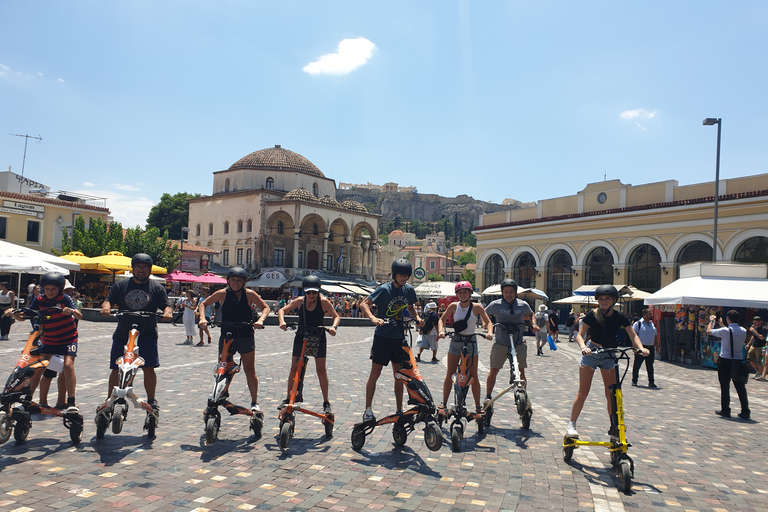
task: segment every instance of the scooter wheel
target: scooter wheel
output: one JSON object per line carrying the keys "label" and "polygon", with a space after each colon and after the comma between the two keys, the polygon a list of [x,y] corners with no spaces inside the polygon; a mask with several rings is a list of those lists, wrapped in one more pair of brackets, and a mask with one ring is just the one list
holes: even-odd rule
{"label": "scooter wheel", "polygon": [[365,443],[366,436],[364,430],[363,426],[355,426],[351,435],[351,440],[352,446],[355,451],[361,450]]}
{"label": "scooter wheel", "polygon": [[75,444],[79,444],[81,442],[83,433],[83,420],[81,416],[72,419],[69,423],[69,429],[70,437],[71,441]]}
{"label": "scooter wheel", "polygon": [[102,414],[98,414],[96,421],[96,438],[101,439],[103,438],[109,426],[110,421],[107,416]]}
{"label": "scooter wheel", "polygon": [[250,428],[253,432],[255,437],[259,438],[262,434],[263,420],[263,414],[257,413],[252,416],[250,422]]}
{"label": "scooter wheel", "polygon": [[428,448],[432,451],[438,451],[442,444],[443,440],[442,433],[439,427],[435,423],[431,422],[425,427],[424,436],[425,442]]}
{"label": "scooter wheel", "polygon": [[485,421],[484,417],[482,417],[476,420],[479,435],[484,433]]}
{"label": "scooter wheel", "polygon": [[152,413],[148,413],[145,420],[145,429],[147,430],[147,434],[149,438],[154,438],[157,424],[157,418]]}
{"label": "scooter wheel", "polygon": [[325,433],[326,437],[333,437],[333,430],[334,424],[327,420],[323,420],[323,424],[325,428]]}
{"label": "scooter wheel", "polygon": [[125,406],[122,404],[114,404],[113,407],[111,423],[112,425],[112,432],[115,434],[120,434],[123,425],[124,417],[123,413]]}
{"label": "scooter wheel", "polygon": [[573,445],[569,447],[563,447],[563,459],[565,462],[569,462],[572,458],[574,450],[574,449]]}
{"label": "scooter wheel", "polygon": [[397,446],[403,446],[407,441],[408,436],[405,427],[399,424],[394,424],[392,433],[394,442]]}
{"label": "scooter wheel", "polygon": [[458,426],[454,426],[451,431],[451,438],[452,450],[455,452],[459,452],[461,448],[461,444],[462,436],[461,428]]}
{"label": "scooter wheel", "polygon": [[287,449],[292,435],[291,428],[291,422],[284,422],[280,429],[280,447],[283,449]]}
{"label": "scooter wheel", "polygon": [[210,417],[206,422],[205,429],[206,439],[206,443],[209,445],[213,444],[217,440],[218,432],[218,428],[215,417]]}
{"label": "scooter wheel", "polygon": [[530,425],[533,411],[529,409],[525,411],[521,418],[522,425],[522,429],[526,430],[530,429]]}
{"label": "scooter wheel", "polygon": [[8,441],[11,435],[13,429],[13,425],[12,418],[3,410],[0,414],[0,444],[3,444]]}
{"label": "scooter wheel", "polygon": [[14,428],[14,437],[17,442],[23,442],[27,439],[30,429],[30,424],[25,422],[17,422]]}
{"label": "scooter wheel", "polygon": [[619,463],[619,471],[620,475],[621,489],[623,492],[628,493],[631,491],[632,483],[632,479],[630,463],[628,460],[621,460]]}
{"label": "scooter wheel", "polygon": [[484,421],[485,427],[489,427],[491,423],[491,419],[494,413],[493,406],[489,406],[485,411]]}

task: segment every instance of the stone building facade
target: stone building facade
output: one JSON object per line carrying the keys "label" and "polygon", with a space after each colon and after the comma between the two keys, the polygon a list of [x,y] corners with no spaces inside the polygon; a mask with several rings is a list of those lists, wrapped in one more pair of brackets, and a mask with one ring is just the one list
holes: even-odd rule
{"label": "stone building facade", "polygon": [[337,202],[335,181],[326,177],[314,164],[301,155],[277,145],[245,156],[225,170],[214,172],[213,195],[189,199],[189,241],[196,245],[220,251],[213,259],[213,264],[221,267],[242,266],[254,272],[277,270],[289,277],[318,271],[333,275],[349,275],[372,280],[375,273],[378,245],[376,236],[379,216],[368,212],[364,206],[355,201]]}

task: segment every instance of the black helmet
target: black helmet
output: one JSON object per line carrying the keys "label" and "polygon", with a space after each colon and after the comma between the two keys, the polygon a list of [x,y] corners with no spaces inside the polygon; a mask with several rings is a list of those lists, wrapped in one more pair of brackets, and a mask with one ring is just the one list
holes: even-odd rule
{"label": "black helmet", "polygon": [[504,287],[510,286],[516,288],[517,290],[518,286],[518,285],[514,279],[505,279],[501,281],[500,288],[503,292]]}
{"label": "black helmet", "polygon": [[150,265],[150,267],[154,264],[153,259],[151,256],[145,253],[138,253],[134,254],[131,260],[131,265],[132,267],[138,264],[146,264]]}
{"label": "black helmet", "polygon": [[48,272],[41,277],[40,284],[41,288],[47,285],[53,285],[59,287],[60,292],[63,291],[65,284],[66,279],[61,273],[57,272]]}
{"label": "black helmet", "polygon": [[597,287],[594,294],[594,298],[598,299],[599,296],[606,295],[612,296],[617,302],[619,298],[619,292],[615,286],[606,284],[607,285],[601,285]]}
{"label": "black helmet", "polygon": [[228,270],[226,277],[227,280],[233,277],[237,277],[241,278],[245,281],[249,280],[248,279],[248,272],[244,268],[240,267],[233,267]]}
{"label": "black helmet", "polygon": [[404,258],[400,258],[394,260],[391,266],[392,277],[399,274],[403,275],[412,276],[412,266],[411,262]]}
{"label": "black helmet", "polygon": [[319,277],[312,275],[302,278],[302,288],[305,292],[310,291],[315,291],[319,292],[321,287],[321,281]]}

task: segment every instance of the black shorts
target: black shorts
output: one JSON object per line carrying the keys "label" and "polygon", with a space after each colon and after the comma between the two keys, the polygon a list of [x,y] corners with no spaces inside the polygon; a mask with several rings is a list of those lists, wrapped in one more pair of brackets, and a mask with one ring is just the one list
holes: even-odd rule
{"label": "black shorts", "polygon": [[55,345],[42,343],[40,349],[40,353],[46,355],[60,355],[65,357],[68,356],[77,357],[77,340],[69,344]]}
{"label": "black shorts", "polygon": [[[238,337],[234,339],[230,348],[231,353],[239,352],[242,355],[251,352],[255,350],[255,340],[253,336]],[[222,333],[220,336],[218,346],[219,353],[220,355],[223,349],[223,345],[226,334]]]}
{"label": "black shorts", "polygon": [[[305,357],[325,358],[327,351],[327,342],[323,332],[322,336],[311,335],[307,336],[307,346],[305,352]],[[294,339],[292,354],[293,357],[300,357],[304,338],[303,334],[297,333]]]}
{"label": "black shorts", "polygon": [[387,367],[390,361],[395,364],[401,364],[402,361],[408,359],[408,356],[404,349],[408,345],[404,338],[390,338],[374,335],[373,342],[370,355],[370,359],[375,363]]}

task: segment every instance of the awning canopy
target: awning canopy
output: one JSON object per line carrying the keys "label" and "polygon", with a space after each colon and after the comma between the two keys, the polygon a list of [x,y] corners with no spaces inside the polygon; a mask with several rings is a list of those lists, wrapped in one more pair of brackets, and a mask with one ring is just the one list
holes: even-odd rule
{"label": "awning canopy", "polygon": [[347,289],[335,284],[321,284],[321,290],[327,293],[338,294],[348,294],[352,293]]}
{"label": "awning canopy", "polygon": [[349,292],[357,295],[361,295],[365,296],[370,295],[371,292],[368,291],[364,289],[359,286],[351,284],[343,283],[343,288],[345,288],[349,290]]}
{"label": "awning canopy", "polygon": [[56,256],[52,254],[39,251],[4,241],[0,240],[0,256],[4,257],[9,256],[17,256],[26,257],[50,263],[67,271],[76,271],[80,270],[80,264]]}
{"label": "awning canopy", "polygon": [[269,272],[265,272],[257,279],[251,280],[246,283],[246,287],[263,288],[279,288],[289,280],[280,272],[276,271],[271,271]]}

